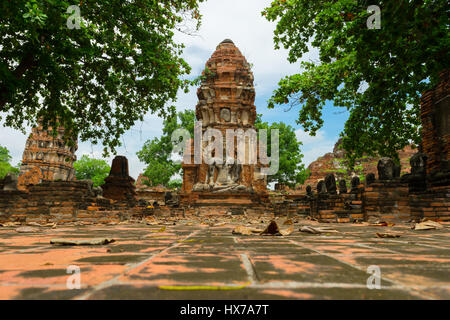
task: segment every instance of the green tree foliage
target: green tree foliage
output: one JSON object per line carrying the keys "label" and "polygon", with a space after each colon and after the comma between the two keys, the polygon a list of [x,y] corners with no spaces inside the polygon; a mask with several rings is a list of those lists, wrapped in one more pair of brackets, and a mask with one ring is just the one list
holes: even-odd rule
{"label": "green tree foliage", "polygon": [[92,180],[94,187],[100,186],[104,184],[104,179],[108,176],[110,171],[110,167],[105,160],[101,159],[90,158],[89,156],[83,155],[80,160],[74,162],[75,173],[77,180]]}
{"label": "green tree foliage", "polygon": [[11,166],[10,162],[12,158],[9,153],[9,151],[6,147],[0,146],[0,179],[4,178],[9,172],[16,173],[14,174],[19,174],[19,164],[17,167]]}
{"label": "green tree foliage", "polygon": [[147,166],[143,175],[149,179],[150,186],[155,186],[162,185],[168,187],[177,187],[176,180],[171,181],[172,177],[177,174],[182,174],[181,165],[173,160],[173,144],[171,140],[173,132],[178,129],[185,129],[189,132],[191,137],[193,137],[195,120],[195,112],[192,110],[187,110],[178,113],[177,116],[170,117],[164,121],[163,133],[160,138],[155,138],[146,142],[141,150],[137,154],[140,161],[144,162]]}
{"label": "green tree foliage", "polygon": [[[335,0],[314,1],[306,0],[276,0],[262,12],[268,21],[277,21],[274,39],[277,50],[282,46],[289,50],[289,62],[294,63],[310,51],[309,44],[318,49],[320,61],[302,62],[300,73],[289,76],[281,80],[269,103],[271,109],[276,104],[301,105],[298,121],[312,136],[323,125],[322,108],[327,100],[332,100],[335,106],[348,108],[350,116],[342,133],[344,147],[351,163],[364,154],[398,157],[396,152],[413,141],[420,142],[420,124],[419,113],[421,92],[437,84],[439,72],[449,67],[450,60],[448,0],[389,1]],[[366,20],[375,13],[366,10],[375,3],[381,8],[381,29],[369,29]]]}
{"label": "green tree foliage", "polygon": [[173,189],[178,189],[182,187],[182,180],[180,179],[174,179],[170,181],[168,185],[168,188]]}
{"label": "green tree foliage", "polygon": [[[6,125],[22,130],[26,124],[33,126],[38,118],[42,118],[45,127],[62,125],[83,141],[90,140],[95,144],[102,142],[106,152],[120,145],[120,136],[148,112],[164,116],[175,112],[174,102],[179,89],[187,90],[191,81],[181,79],[190,72],[190,67],[181,57],[184,46],[174,41],[174,31],[190,32],[199,27],[201,17],[197,7],[202,0],[135,0],[131,1],[107,0],[66,1],[62,0],[13,0],[15,1],[0,1],[0,112],[4,113]],[[73,28],[77,12],[67,8],[75,3],[80,9],[80,28]],[[194,22],[190,31],[185,28]]]}
{"label": "green tree foliage", "polygon": [[300,149],[302,143],[298,141],[293,127],[282,122],[269,124],[266,122],[262,122],[260,114],[255,121],[255,128],[258,130],[263,129],[267,129],[267,141],[268,153],[270,157],[271,141],[271,129],[279,129],[279,171],[274,175],[268,175],[268,183],[275,182],[287,184],[293,187],[297,184],[303,184],[308,177],[307,171],[302,163],[303,156]]}

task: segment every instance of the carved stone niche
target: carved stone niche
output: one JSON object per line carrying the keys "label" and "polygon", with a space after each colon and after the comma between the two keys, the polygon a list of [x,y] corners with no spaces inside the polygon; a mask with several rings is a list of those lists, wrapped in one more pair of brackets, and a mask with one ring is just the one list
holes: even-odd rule
{"label": "carved stone niche", "polygon": [[248,126],[249,120],[249,115],[247,110],[243,110],[241,114],[241,121],[242,125],[246,126],[247,124]]}
{"label": "carved stone niche", "polygon": [[222,108],[220,112],[220,117],[222,121],[226,122],[230,122],[231,120],[231,114],[230,109],[226,108]]}
{"label": "carved stone niche", "polygon": [[335,177],[333,173],[328,173],[325,178],[325,185],[328,193],[331,194],[337,194],[336,181]]}
{"label": "carved stone niche", "polygon": [[450,95],[447,95],[447,96],[437,102],[435,106],[435,116],[436,126],[437,132],[440,137],[443,137],[445,135],[449,135],[450,133]]}

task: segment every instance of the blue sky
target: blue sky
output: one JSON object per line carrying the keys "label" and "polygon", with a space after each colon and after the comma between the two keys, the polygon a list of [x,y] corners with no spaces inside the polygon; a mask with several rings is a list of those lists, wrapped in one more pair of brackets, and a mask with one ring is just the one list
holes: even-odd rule
{"label": "blue sky", "polygon": [[[279,106],[272,110],[267,109],[267,102],[282,77],[299,72],[300,62],[290,64],[287,60],[287,50],[274,50],[273,37],[274,23],[266,21],[260,14],[263,9],[271,4],[271,0],[209,0],[201,5],[203,20],[200,30],[193,36],[180,33],[176,35],[176,40],[186,45],[183,57],[192,67],[191,77],[198,76],[202,71],[206,62],[222,40],[230,38],[253,66],[255,81],[256,99],[255,103],[258,113],[263,114],[263,121],[274,122],[282,121],[293,126],[296,130],[298,139],[303,142],[304,163],[307,165],[318,157],[326,153],[331,152],[348,116],[348,112],[342,113],[343,109],[334,107],[329,102],[323,110],[325,125],[314,138],[307,135],[295,121],[298,117],[298,107],[286,112],[287,106]],[[145,141],[161,135],[162,129],[162,120],[153,114],[146,114],[144,122],[138,123],[123,136],[123,146],[119,148],[117,154],[126,156],[129,160],[130,168],[130,174],[135,178],[144,170],[145,164],[139,162],[135,152],[140,150]],[[18,131],[0,126],[0,144],[7,147],[11,152],[14,164],[20,161],[27,136]],[[196,88],[192,88],[188,94],[179,93],[176,105],[178,110],[194,109],[197,103]],[[102,151],[102,147],[93,145],[89,142],[80,142],[77,154],[79,158],[84,154],[100,158]],[[301,60],[316,61],[318,56],[316,50],[312,50]]]}

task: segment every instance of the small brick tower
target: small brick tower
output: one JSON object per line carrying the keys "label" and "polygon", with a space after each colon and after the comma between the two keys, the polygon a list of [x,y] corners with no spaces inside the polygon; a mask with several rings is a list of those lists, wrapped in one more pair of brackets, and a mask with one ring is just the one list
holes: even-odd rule
{"label": "small brick tower", "polygon": [[77,142],[72,146],[66,144],[63,137],[65,132],[63,127],[58,127],[56,136],[52,136],[52,128],[44,129],[40,123],[37,127],[33,128],[27,140],[23,154],[19,177],[19,186],[23,186],[29,184],[36,184],[42,181],[70,181],[74,179],[74,171],[73,164],[76,160],[75,152],[77,149]]}

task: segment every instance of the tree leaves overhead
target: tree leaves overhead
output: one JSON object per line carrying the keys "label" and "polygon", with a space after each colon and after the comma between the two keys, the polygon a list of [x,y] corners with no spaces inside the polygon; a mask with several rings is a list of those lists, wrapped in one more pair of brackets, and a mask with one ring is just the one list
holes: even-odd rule
{"label": "tree leaves overhead", "polygon": [[[190,72],[190,67],[181,57],[183,45],[174,42],[174,31],[187,20],[194,22],[194,29],[198,28],[201,18],[197,5],[204,0],[165,0],[161,1],[143,0],[87,0],[78,2],[54,0],[13,0],[0,3],[0,116],[5,119],[6,125],[19,129],[36,123],[36,119],[42,118],[45,126],[62,125],[83,141],[90,140],[95,144],[102,142],[106,151],[115,149],[120,144],[119,137],[148,112],[164,116],[175,113],[174,102],[179,89],[187,90],[190,82],[180,78]],[[66,22],[74,13],[67,13],[67,8],[74,4],[79,5],[81,16],[80,29],[69,29]]]}
{"label": "tree leaves overhead", "polygon": [[[289,50],[288,62],[295,63],[309,51],[308,43],[319,50],[319,61],[302,62],[300,73],[282,79],[268,104],[271,109],[277,104],[300,105],[298,123],[313,135],[323,126],[322,109],[326,101],[332,100],[336,107],[344,107],[351,112],[342,135],[344,139],[343,144],[351,161],[365,154],[397,157],[397,152],[412,141],[420,143],[420,94],[437,83],[439,72],[449,67],[450,57],[449,21],[448,2],[444,0],[402,1],[377,1],[335,0],[321,1],[299,0],[276,0],[261,13],[270,21],[277,21],[274,39],[276,48],[284,47]],[[378,5],[381,9],[381,29],[368,29],[367,20],[373,13],[367,12],[368,5]]]}

